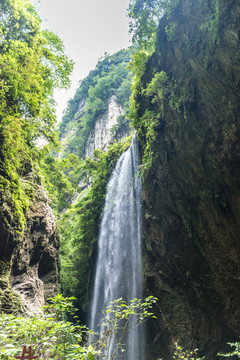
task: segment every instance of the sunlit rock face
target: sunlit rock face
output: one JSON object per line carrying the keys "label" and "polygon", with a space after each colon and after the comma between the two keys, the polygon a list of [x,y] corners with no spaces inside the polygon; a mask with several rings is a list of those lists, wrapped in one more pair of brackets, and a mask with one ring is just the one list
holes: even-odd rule
{"label": "sunlit rock face", "polygon": [[[94,150],[97,149],[101,150],[106,151],[108,146],[114,142],[115,134],[112,128],[118,124],[118,116],[123,115],[125,110],[118,104],[116,100],[116,96],[112,96],[109,101],[107,113],[98,118],[92,130],[89,135],[85,146],[84,157],[93,157]],[[124,137],[128,135],[128,133],[122,135]]]}
{"label": "sunlit rock face", "polygon": [[28,313],[33,313],[42,312],[41,307],[44,305],[47,298],[55,296],[58,288],[58,246],[57,229],[55,217],[50,207],[48,198],[42,186],[35,183],[35,189],[33,195],[27,214],[27,224],[23,235],[19,237],[14,228],[5,229],[4,234],[2,231],[0,262],[1,266],[0,283],[1,287],[0,296],[0,305],[2,310],[8,312],[17,312],[22,311]]}
{"label": "sunlit rock face", "polygon": [[[240,130],[239,125],[240,103],[239,91],[240,87],[240,7],[236,1],[192,1],[184,0],[179,3],[173,19],[177,30],[174,38],[170,41],[166,33],[169,24],[164,17],[160,23],[156,51],[147,63],[146,72],[142,79],[144,89],[156,73],[164,70],[170,79],[175,78],[186,91],[183,98],[179,101],[179,110],[174,110],[166,99],[161,109],[143,94],[139,96],[139,117],[148,109],[157,114],[159,121],[156,127],[156,141],[153,145],[154,151],[153,164],[145,174],[143,189],[144,218],[143,231],[145,243],[145,287],[148,294],[152,294],[160,298],[155,309],[158,319],[151,322],[148,341],[148,359],[171,358],[175,342],[187,349],[199,348],[201,354],[212,360],[217,358],[217,354],[227,341],[239,340],[240,330],[240,240]],[[218,15],[214,27],[210,30],[207,19]],[[142,153],[146,147],[145,138],[139,132]],[[218,14],[214,3],[218,3]]]}

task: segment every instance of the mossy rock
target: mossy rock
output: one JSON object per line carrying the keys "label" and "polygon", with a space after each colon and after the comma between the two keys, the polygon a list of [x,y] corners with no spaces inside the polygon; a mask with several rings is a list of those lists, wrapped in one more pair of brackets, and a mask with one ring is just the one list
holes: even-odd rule
{"label": "mossy rock", "polygon": [[10,268],[10,263],[5,261],[0,261],[0,312],[13,313],[17,313],[22,312],[22,301],[20,297],[11,289],[9,282],[10,271],[11,267]]}

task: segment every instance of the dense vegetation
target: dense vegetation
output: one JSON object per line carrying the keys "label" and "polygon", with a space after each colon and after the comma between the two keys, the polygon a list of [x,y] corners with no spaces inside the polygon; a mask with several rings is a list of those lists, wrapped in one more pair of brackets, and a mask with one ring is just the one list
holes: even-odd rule
{"label": "dense vegetation", "polygon": [[[107,314],[113,314],[111,317],[103,313],[103,320],[105,330],[100,338],[94,333],[78,323],[75,313],[77,309],[73,306],[72,302],[74,298],[65,298],[61,295],[58,295],[54,298],[49,299],[49,304],[44,307],[44,311],[42,315],[27,317],[23,317],[19,315],[8,315],[0,314],[0,319],[2,326],[0,330],[0,359],[13,360],[23,352],[24,345],[28,351],[26,344],[32,344],[32,355],[40,359],[47,359],[92,360],[96,359],[103,360],[114,359],[118,349],[124,350],[124,336],[129,330],[128,322],[134,318],[133,326],[138,326],[151,317],[155,318],[152,309],[152,305],[158,300],[152,296],[147,298],[142,302],[137,299],[133,300],[128,304],[119,299],[110,304],[107,310]],[[119,334],[119,339],[111,356],[109,358],[109,353],[111,338]],[[69,315],[75,318],[75,323],[65,320]],[[25,358],[30,358],[29,354],[25,353]]]}
{"label": "dense vegetation", "polygon": [[[124,126],[128,126],[128,122],[126,118],[129,107],[129,103],[131,83],[132,76],[130,72],[127,68],[130,58],[130,50],[122,50],[111,56],[106,54],[104,58],[100,59],[96,66],[95,70],[91,71],[87,77],[81,81],[79,86],[73,98],[69,100],[68,105],[60,125],[60,133],[62,138],[67,137],[65,141],[67,153],[75,153],[81,157],[84,153],[84,147],[89,134],[94,126],[96,121],[99,117],[107,112],[110,99],[114,94],[117,101],[125,111],[126,115],[119,119],[119,127]],[[117,129],[112,129],[116,132]]]}
{"label": "dense vegetation", "polygon": [[25,216],[33,184],[22,181],[23,177],[31,172],[35,166],[36,152],[36,140],[41,136],[52,142],[58,142],[54,128],[55,120],[55,111],[53,97],[53,90],[57,87],[68,87],[72,64],[65,55],[62,42],[57,36],[48,31],[41,31],[40,26],[41,21],[34,8],[29,1],[17,0],[2,0],[0,6],[1,17],[0,30],[0,160],[0,194],[2,206],[0,212],[1,223],[3,227],[15,226],[21,234],[25,225]]}

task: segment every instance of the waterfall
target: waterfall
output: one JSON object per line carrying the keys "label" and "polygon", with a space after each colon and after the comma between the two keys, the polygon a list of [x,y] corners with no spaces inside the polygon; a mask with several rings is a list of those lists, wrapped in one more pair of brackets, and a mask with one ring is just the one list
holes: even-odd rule
{"label": "waterfall", "polygon": [[[141,181],[138,175],[138,147],[136,134],[134,135],[131,146],[119,159],[108,184],[106,197],[104,211],[101,223],[98,241],[98,252],[94,286],[91,307],[91,313],[90,328],[97,332],[101,331],[101,321],[103,314],[110,302],[115,300],[121,298],[128,302],[132,299],[137,298],[142,298],[142,261],[141,238]],[[116,358],[118,359],[133,360],[145,360],[144,351],[145,346],[144,341],[144,330],[142,324],[140,326],[130,331],[124,341],[127,350]]]}

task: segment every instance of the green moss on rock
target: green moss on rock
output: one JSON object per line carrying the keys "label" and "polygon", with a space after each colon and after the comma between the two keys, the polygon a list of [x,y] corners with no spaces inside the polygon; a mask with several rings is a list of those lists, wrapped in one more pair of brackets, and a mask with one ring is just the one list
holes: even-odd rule
{"label": "green moss on rock", "polygon": [[[162,18],[158,28],[158,37],[153,54],[146,59],[145,70],[137,79],[138,90],[134,94],[134,119],[140,142],[143,166],[147,157],[149,166],[145,167],[143,192],[144,212],[145,270],[145,284],[147,292],[160,298],[155,310],[160,320],[157,325],[152,323],[149,330],[149,359],[160,357],[168,358],[173,351],[175,340],[186,349],[200,348],[200,354],[211,360],[217,358],[216,354],[227,341],[236,341],[240,332],[239,284],[240,260],[239,234],[240,230],[239,214],[240,210],[239,101],[240,67],[239,58],[240,9],[234,0],[221,1],[182,0],[174,10]],[[175,23],[177,30],[169,40],[168,28]],[[164,83],[160,83],[158,74],[166,74]],[[152,126],[154,137],[150,131]]]}
{"label": "green moss on rock", "polygon": [[22,301],[19,295],[16,294],[11,288],[9,281],[11,269],[11,267],[10,263],[6,261],[0,260],[0,312],[9,313],[18,313],[22,312]]}

